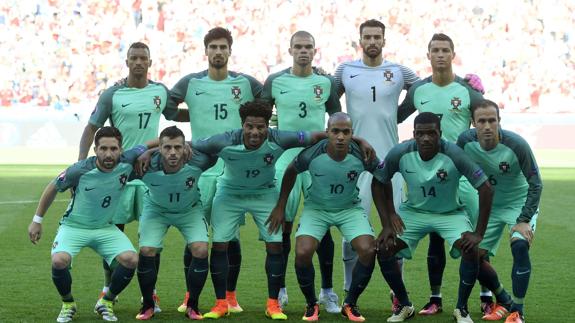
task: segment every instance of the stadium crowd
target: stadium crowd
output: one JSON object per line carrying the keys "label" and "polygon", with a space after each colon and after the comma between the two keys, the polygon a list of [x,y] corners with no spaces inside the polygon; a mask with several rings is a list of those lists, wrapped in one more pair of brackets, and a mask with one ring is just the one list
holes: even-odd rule
{"label": "stadium crowd", "polygon": [[69,106],[82,106],[91,111],[100,92],[128,73],[123,63],[129,43],[142,40],[151,46],[153,63],[150,78],[171,86],[186,73],[203,70],[206,65],[202,37],[213,26],[225,26],[231,30],[236,41],[230,63],[230,67],[253,75],[262,82],[269,74],[286,67],[291,62],[286,45],[291,34],[303,28],[316,35],[319,52],[315,57],[315,63],[331,73],[339,63],[360,56],[356,28],[365,18],[378,17],[387,25],[385,58],[411,67],[422,77],[432,72],[424,55],[426,42],[434,32],[445,32],[452,36],[456,44],[456,72],[462,75],[470,72],[478,74],[486,85],[487,95],[508,111],[553,112],[573,112],[573,107],[563,103],[575,100],[575,43],[571,28],[575,23],[575,4],[568,1],[521,0],[475,3],[438,0],[425,2],[407,1],[295,1],[283,0],[266,2],[209,0],[193,1],[157,0],[111,1],[51,0],[19,1],[11,0],[0,3],[0,107],[44,106],[62,110]]}

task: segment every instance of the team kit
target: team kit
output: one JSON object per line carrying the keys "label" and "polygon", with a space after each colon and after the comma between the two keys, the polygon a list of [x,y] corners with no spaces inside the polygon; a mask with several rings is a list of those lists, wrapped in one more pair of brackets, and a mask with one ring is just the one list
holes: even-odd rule
{"label": "team kit", "polygon": [[[455,46],[449,35],[434,33],[426,47],[432,75],[422,79],[408,67],[385,60],[382,51],[385,44],[385,24],[372,18],[358,27],[362,57],[339,65],[333,76],[311,65],[316,51],[314,35],[302,30],[292,35],[288,49],[293,65],[268,77],[263,84],[250,75],[227,70],[234,40],[229,30],[217,26],[203,37],[208,69],[183,76],[172,89],[147,78],[152,59],[148,45],[136,41],[128,49],[125,63],[130,73],[102,93],[80,139],[78,159],[46,186],[27,232],[35,245],[42,236],[42,221],[58,192],[72,191],[72,196],[58,228],[51,250],[52,280],[63,302],[56,322],[71,322],[78,310],[72,292],[71,262],[84,246],[91,248],[101,256],[106,280],[93,311],[106,321],[118,321],[113,309],[118,296],[136,275],[142,296],[137,320],[161,319],[156,283],[164,240],[169,228],[178,229],[185,241],[183,257],[186,292],[178,309],[190,320],[217,319],[243,312],[235,292],[242,262],[240,228],[251,215],[264,246],[268,296],[264,315],[273,320],[287,320],[286,266],[292,250],[297,281],[305,300],[304,321],[320,321],[320,311],[339,313],[347,320],[402,322],[418,316],[431,316],[443,311],[441,287],[448,254],[459,262],[459,284],[452,318],[461,323],[473,322],[467,306],[474,284],[480,284],[481,320],[525,323],[524,304],[531,272],[529,253],[537,223],[542,186],[539,169],[529,144],[520,135],[501,128],[499,105],[483,97],[482,81],[473,73],[461,78],[452,71]],[[411,259],[420,240],[429,237],[427,260],[430,294],[428,303],[417,309],[410,299],[403,278],[403,259]],[[390,289],[391,317],[363,317],[358,304],[377,264]],[[508,242],[512,257],[512,288],[508,293],[489,259],[495,257],[502,239]],[[344,273],[344,294],[340,298],[333,288],[334,241],[329,229],[334,226],[341,232]],[[198,300],[210,274],[216,298],[212,308],[201,311]],[[412,139],[399,143],[398,125],[414,113]],[[136,220],[138,227],[138,248],[126,237],[123,226]],[[313,258],[317,252],[322,286],[317,294]],[[369,220],[374,206],[383,229],[377,233]],[[160,117],[183,124],[159,129]],[[184,136],[181,127],[191,127],[193,140]],[[347,112],[342,112],[340,97],[345,94]],[[406,97],[399,102],[402,90]]]}

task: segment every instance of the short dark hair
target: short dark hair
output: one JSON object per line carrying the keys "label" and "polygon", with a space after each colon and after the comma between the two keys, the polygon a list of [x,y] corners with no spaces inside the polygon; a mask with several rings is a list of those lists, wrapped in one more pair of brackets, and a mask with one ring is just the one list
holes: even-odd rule
{"label": "short dark hair", "polygon": [[269,121],[272,115],[272,109],[271,105],[267,102],[262,100],[257,100],[255,101],[249,101],[241,105],[239,109],[240,116],[242,124],[244,123],[247,118],[251,116],[254,117],[263,117],[268,125]]}
{"label": "short dark hair", "polygon": [[441,131],[441,126],[440,119],[436,114],[429,112],[421,112],[414,120],[414,129],[417,124],[436,124],[439,131],[440,129]]}
{"label": "short dark hair", "polygon": [[173,139],[178,137],[182,137],[185,142],[185,136],[183,132],[178,128],[175,126],[171,126],[162,130],[159,136],[160,141],[163,137],[168,137],[169,139]]}
{"label": "short dark hair", "polygon": [[435,33],[432,37],[428,44],[428,51],[429,51],[431,47],[431,43],[434,41],[448,41],[450,45],[452,52],[454,52],[454,44],[451,38],[445,34],[441,33]]}
{"label": "short dark hair", "polygon": [[500,119],[500,110],[497,104],[493,101],[487,99],[483,99],[476,104],[471,106],[471,116],[473,121],[474,119],[475,121],[474,116],[476,110],[481,108],[494,107],[495,109],[497,114],[497,118]]}
{"label": "short dark hair", "polygon": [[150,51],[149,46],[142,42],[133,42],[128,49],[128,54],[131,49],[146,49],[148,53],[149,57],[150,55]]}
{"label": "short dark hair", "polygon": [[312,34],[306,31],[301,30],[296,32],[291,36],[290,41],[290,47],[292,46],[294,38],[297,37],[310,37],[312,40],[314,44],[314,48],[315,46],[315,39]]}
{"label": "short dark hair", "polygon": [[207,49],[209,43],[214,40],[224,38],[227,40],[229,48],[231,49],[233,42],[233,38],[230,31],[228,29],[221,27],[216,27],[208,31],[204,38],[204,45]]}
{"label": "short dark hair", "polygon": [[94,139],[94,144],[97,148],[99,146],[99,142],[100,138],[107,137],[109,137],[117,139],[120,147],[122,147],[122,136],[121,132],[117,128],[109,126],[104,126],[99,129],[96,133]]}
{"label": "short dark hair", "polygon": [[367,27],[378,27],[382,29],[382,33],[385,37],[385,25],[381,22],[375,19],[371,19],[362,23],[359,28],[360,35],[361,37],[364,28]]}
{"label": "short dark hair", "polygon": [[327,127],[329,128],[332,124],[333,123],[341,120],[345,120],[350,122],[351,124],[352,120],[348,113],[342,112],[337,112],[335,113],[330,115],[327,122]]}

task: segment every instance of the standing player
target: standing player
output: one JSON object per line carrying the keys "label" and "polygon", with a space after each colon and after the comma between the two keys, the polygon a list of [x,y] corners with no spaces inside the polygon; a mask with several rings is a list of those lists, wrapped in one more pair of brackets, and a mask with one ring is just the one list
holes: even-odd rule
{"label": "standing player", "polygon": [[28,229],[30,240],[35,244],[41,239],[43,218],[58,193],[72,189],[72,199],[62,219],[52,247],[52,279],[62,299],[62,307],[56,322],[70,322],[78,309],[71,292],[72,282],[70,267],[73,259],[83,247],[90,247],[106,260],[109,265],[115,267],[109,288],[103,297],[99,299],[94,310],[106,321],[117,321],[113,308],[113,300],[131,281],[138,263],[138,257],[128,237],[111,223],[132,170],[132,163],[146,150],[146,146],[138,146],[122,154],[122,136],[118,129],[110,127],[103,127],[95,135],[95,156],[78,162],[64,171],[53,181],[48,184],[41,197],[34,218]]}
{"label": "standing player", "polygon": [[[523,302],[527,291],[531,269],[529,254],[538,215],[538,207],[542,190],[542,183],[537,164],[528,143],[519,135],[499,128],[500,116],[497,104],[486,99],[471,109],[474,128],[459,135],[458,145],[476,162],[482,167],[495,191],[491,214],[484,238],[480,245],[480,265],[479,280],[496,294],[498,306],[494,311],[482,318],[488,320],[500,320],[509,312],[506,323],[524,323]],[[498,248],[505,225],[511,227],[510,240],[513,259],[513,265],[511,274],[513,294],[512,302],[500,283],[494,268],[483,258],[488,254],[494,256]]]}
{"label": "standing player", "polygon": [[150,188],[144,199],[143,211],[139,224],[139,244],[140,248],[138,272],[138,278],[143,298],[143,306],[136,318],[140,320],[150,320],[154,315],[154,308],[153,291],[158,274],[155,265],[155,257],[157,250],[163,246],[163,241],[169,227],[173,226],[181,232],[192,255],[192,259],[187,274],[186,284],[190,294],[186,307],[186,316],[193,320],[203,319],[198,307],[199,296],[205,283],[208,272],[208,238],[207,223],[204,217],[199,190],[197,184],[202,172],[215,164],[217,159],[195,151],[193,156],[188,162],[184,162],[184,135],[181,130],[173,126],[163,130],[159,136],[160,150],[152,154],[150,165],[141,180]]}
{"label": "standing player", "polygon": [[[201,72],[187,75],[178,82],[171,91],[171,99],[168,106],[175,107],[184,101],[188,107],[190,124],[194,138],[203,138],[235,129],[241,124],[238,110],[241,104],[251,101],[260,96],[262,89],[261,83],[251,76],[235,72],[228,71],[228,59],[230,55],[233,41],[232,34],[226,29],[219,26],[210,30],[204,37],[205,54],[208,58],[209,65],[208,69]],[[235,290],[239,275],[241,263],[241,252],[238,237],[229,242],[228,253],[230,267],[227,286],[227,297],[230,307],[230,311],[234,313],[243,311],[237,301]],[[209,224],[212,204],[216,188],[216,178],[223,173],[223,161],[220,160],[215,166],[203,173],[199,181],[202,203],[205,209],[205,216]],[[192,257],[186,246],[184,260],[184,273],[188,271]],[[189,293],[187,293],[184,301],[178,309],[181,313],[185,311]]]}
{"label": "standing player", "polygon": [[[128,48],[126,64],[129,70],[127,79],[109,88],[103,92],[83,132],[80,142],[78,161],[86,158],[96,130],[104,125],[107,120],[124,135],[123,148],[126,149],[153,139],[157,138],[161,113],[169,120],[186,121],[187,111],[166,107],[166,103],[169,97],[168,90],[163,84],[148,80],[148,70],[152,63],[149,47],[145,43],[135,42]],[[121,201],[112,221],[123,231],[124,225],[136,219],[141,215],[142,209],[143,196],[147,188],[140,180],[130,181],[122,194]],[[107,292],[110,281],[111,271],[104,260],[105,278],[105,284],[101,297]],[[159,253],[157,263],[159,267]],[[159,311],[159,307],[155,310]]]}
{"label": "standing player", "polygon": [[[395,146],[386,157],[383,164],[383,175],[374,177],[372,188],[376,198],[375,203],[381,218],[383,230],[378,238],[379,247],[378,260],[384,277],[400,302],[400,306],[387,321],[392,322],[401,322],[413,316],[415,312],[414,307],[409,300],[395,257],[398,255],[410,259],[419,241],[430,232],[435,232],[449,242],[451,257],[462,257],[459,270],[460,276],[458,299],[453,315],[458,323],[473,322],[467,310],[467,302],[478,274],[478,245],[484,236],[492,201],[492,192],[486,176],[481,169],[454,144],[441,139],[440,119],[434,113],[424,112],[416,117],[414,123],[414,139]],[[480,215],[474,233],[468,217],[458,203],[457,193],[460,176],[466,176],[479,193],[479,203]],[[401,172],[407,185],[409,199],[399,207],[399,218],[393,204],[391,179],[396,172]]]}
{"label": "standing player", "polygon": [[[427,56],[431,64],[433,75],[414,84],[408,91],[407,95],[398,112],[398,122],[401,122],[416,110],[420,112],[430,112],[436,114],[441,119],[442,138],[455,144],[460,133],[468,129],[471,122],[471,108],[478,102],[483,99],[482,94],[474,90],[461,78],[455,75],[452,68],[452,62],[455,56],[453,40],[445,34],[434,34],[429,43]],[[444,246],[444,241],[439,235],[431,233],[427,262],[431,293],[430,300],[418,314],[431,315],[442,311],[441,285],[446,262],[446,258]],[[477,192],[470,184],[465,177],[462,177],[459,189],[459,198],[464,205],[473,225],[476,223],[478,214]],[[488,303],[491,298],[490,293],[482,294],[482,301]]]}
{"label": "standing player", "polygon": [[[291,36],[289,52],[293,59],[292,67],[269,76],[265,82],[262,97],[275,106],[278,119],[278,129],[286,131],[304,130],[309,131],[321,131],[325,129],[325,113],[331,114],[341,111],[341,106],[336,93],[335,80],[330,76],[316,74],[312,67],[313,58],[316,52],[315,45],[315,40],[311,34],[305,31],[298,31]],[[334,244],[329,229],[317,249],[322,277],[322,289],[320,293],[320,301],[330,313],[336,313],[340,311],[337,295],[333,292],[332,283]],[[300,174],[290,195],[286,209],[286,215],[282,238],[284,261],[284,273],[287,267],[291,245],[291,235],[293,223],[300,201],[302,190],[310,186],[310,176],[308,171]],[[282,179],[286,168],[302,148],[287,150],[278,161],[276,166],[278,179]],[[280,303],[285,306],[288,300],[284,276],[280,293]]]}
{"label": "standing player", "polygon": [[380,160],[375,159],[371,162],[365,163],[358,145],[351,142],[352,134],[352,122],[349,116],[341,111],[329,117],[327,132],[328,138],[301,152],[285,171],[279,199],[268,220],[272,232],[278,231],[284,220],[288,196],[296,180],[297,174],[309,170],[311,174],[311,185],[305,199],[305,205],[296,234],[296,254],[295,265],[298,281],[307,303],[306,311],[302,319],[306,321],[317,321],[319,317],[319,308],[315,294],[314,278],[315,274],[312,259],[320,241],[331,226],[336,226],[352,245],[359,255],[359,260],[354,269],[350,292],[346,296],[341,314],[353,321],[365,321],[356,306],[357,300],[369,282],[375,263],[375,254],[374,233],[366,213],[359,204],[358,191],[356,186],[359,176],[364,170],[374,172]]}

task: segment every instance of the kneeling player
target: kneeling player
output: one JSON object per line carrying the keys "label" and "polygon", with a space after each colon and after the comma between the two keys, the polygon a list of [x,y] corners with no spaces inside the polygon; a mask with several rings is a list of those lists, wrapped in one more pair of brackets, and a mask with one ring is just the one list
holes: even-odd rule
{"label": "kneeling player", "polygon": [[181,130],[174,126],[163,130],[159,136],[160,144],[160,151],[152,154],[150,164],[142,179],[149,189],[145,197],[143,212],[139,224],[139,240],[140,250],[138,272],[138,278],[143,299],[143,306],[136,318],[140,320],[148,320],[154,316],[154,305],[153,292],[157,277],[155,258],[157,250],[163,246],[163,241],[169,227],[173,226],[179,230],[183,236],[192,255],[192,261],[187,273],[187,289],[190,293],[187,303],[186,317],[194,320],[203,318],[198,308],[198,299],[207,277],[208,271],[208,239],[207,224],[203,214],[197,182],[203,171],[213,166],[218,159],[199,152],[194,152],[193,157],[186,163],[184,159],[184,150],[185,146],[184,135]]}

